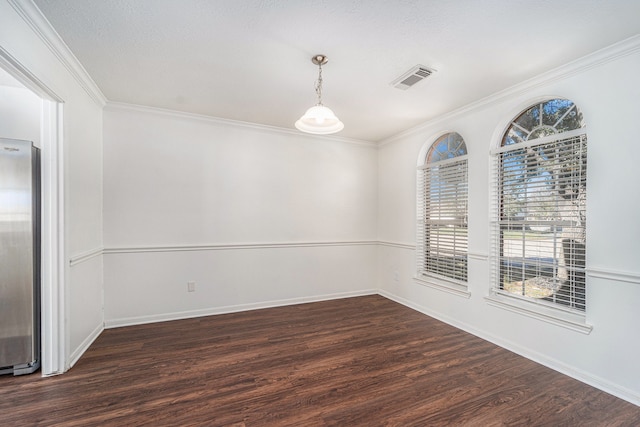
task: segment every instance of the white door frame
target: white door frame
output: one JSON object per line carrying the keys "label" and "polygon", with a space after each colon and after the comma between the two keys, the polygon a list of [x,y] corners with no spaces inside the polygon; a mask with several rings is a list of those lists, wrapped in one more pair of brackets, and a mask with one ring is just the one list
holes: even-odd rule
{"label": "white door frame", "polygon": [[66,269],[66,258],[64,226],[64,177],[63,124],[63,100],[57,95],[9,53],[0,46],[0,67],[2,68],[43,100],[40,129],[41,133],[42,188],[41,261],[42,292],[41,305],[41,368],[43,377],[62,373],[67,369],[68,342],[65,287]]}

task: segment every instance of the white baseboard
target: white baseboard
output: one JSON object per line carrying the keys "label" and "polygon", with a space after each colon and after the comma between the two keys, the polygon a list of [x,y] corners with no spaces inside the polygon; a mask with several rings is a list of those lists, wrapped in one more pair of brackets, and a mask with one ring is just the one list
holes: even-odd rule
{"label": "white baseboard", "polygon": [[605,392],[629,402],[640,407],[640,394],[579,369],[577,369],[565,363],[514,343],[481,330],[436,311],[417,304],[384,290],[379,290],[378,293],[384,297],[429,316],[504,348],[528,359],[594,387]]}
{"label": "white baseboard", "polygon": [[379,292],[375,289],[365,290],[341,293],[329,294],[307,297],[268,301],[255,303],[226,306],[203,309],[143,316],[105,320],[105,329],[175,320],[239,312],[259,309],[276,307],[314,302],[337,299],[369,295],[374,295]]}
{"label": "white baseboard", "polygon": [[73,367],[80,358],[89,348],[92,344],[104,330],[104,326],[101,324],[94,329],[91,333],[71,355],[70,355],[68,363],[65,370],[66,371]]}

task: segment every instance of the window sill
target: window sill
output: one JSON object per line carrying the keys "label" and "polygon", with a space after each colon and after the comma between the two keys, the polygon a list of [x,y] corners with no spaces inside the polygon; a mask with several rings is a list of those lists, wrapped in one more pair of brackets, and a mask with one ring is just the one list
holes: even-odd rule
{"label": "window sill", "polygon": [[466,285],[459,282],[449,281],[445,279],[438,277],[427,276],[423,275],[424,276],[415,276],[414,281],[422,285],[429,287],[455,295],[466,298],[470,298],[471,294],[468,290]]}
{"label": "window sill", "polygon": [[484,297],[489,305],[523,315],[552,324],[585,334],[590,334],[593,328],[593,326],[586,323],[586,319],[585,315],[574,313],[570,313],[532,302],[524,301],[504,295],[498,294],[495,294]]}

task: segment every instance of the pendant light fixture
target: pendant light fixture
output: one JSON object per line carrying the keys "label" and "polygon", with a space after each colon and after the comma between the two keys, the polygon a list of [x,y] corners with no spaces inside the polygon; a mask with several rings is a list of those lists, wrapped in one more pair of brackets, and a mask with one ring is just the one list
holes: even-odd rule
{"label": "pendant light fixture", "polygon": [[318,80],[316,81],[315,88],[318,100],[316,105],[308,109],[304,115],[300,119],[295,122],[295,127],[301,131],[313,134],[332,134],[340,131],[344,128],[344,124],[336,117],[332,110],[322,104],[322,66],[328,62],[328,58],[324,55],[319,54],[313,56],[311,59],[314,64],[318,65],[319,71]]}

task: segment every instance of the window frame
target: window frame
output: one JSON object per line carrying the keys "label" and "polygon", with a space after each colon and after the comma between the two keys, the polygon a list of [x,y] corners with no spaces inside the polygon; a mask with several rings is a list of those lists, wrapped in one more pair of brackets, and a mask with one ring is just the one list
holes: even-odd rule
{"label": "window frame", "polygon": [[[490,294],[485,298],[490,305],[509,310],[587,334],[593,329],[586,322],[586,295],[585,295],[582,309],[545,299],[516,294],[502,289],[502,274],[506,267],[502,265],[505,221],[502,216],[503,204],[503,187],[505,183],[502,176],[503,171],[501,162],[503,154],[529,148],[534,149],[543,145],[556,147],[578,138],[581,145],[583,142],[586,150],[587,131],[579,109],[573,102],[562,98],[548,98],[530,105],[514,117],[500,137],[497,143],[498,148],[491,150],[492,165],[491,178],[492,199],[491,204],[491,254],[492,258]],[[510,132],[519,120],[527,113],[538,107],[540,108],[540,128],[553,129],[553,126],[543,126],[542,119],[543,104],[557,101],[570,102],[579,116],[580,126],[569,130],[561,129],[555,133],[532,139],[525,138],[515,142],[513,138],[507,143]],[[524,230],[526,221],[522,220],[523,226],[523,244],[522,266],[524,270],[526,257],[524,253],[527,242]],[[582,255],[585,292],[586,293],[586,255],[583,251]],[[553,280],[559,282],[556,258]],[[554,237],[552,246],[555,254],[558,249],[558,240]],[[586,174],[583,188],[586,201]],[[558,193],[552,200],[558,201],[562,197]],[[578,156],[577,160],[586,162],[586,153],[583,158]],[[586,225],[582,223],[582,229],[586,237]],[[537,172],[541,169],[535,166],[530,169]],[[536,131],[535,127],[529,131],[532,135]],[[553,227],[554,220],[547,221]],[[529,245],[534,245],[532,236]],[[527,196],[525,204],[530,202]],[[562,117],[566,117],[567,111]],[[576,160],[575,156],[570,159]],[[526,170],[530,170],[527,165]]]}
{"label": "window frame", "polygon": [[[416,273],[414,280],[420,284],[460,296],[468,298],[470,294],[468,288],[468,153],[464,139],[456,132],[446,132],[437,137],[430,145],[424,145],[417,170],[416,205]],[[436,264],[442,264],[443,252],[452,252],[452,264],[462,253],[464,266],[462,271],[454,269],[452,275],[440,274],[441,268]],[[462,215],[453,215],[444,219],[440,218],[430,221],[426,218],[429,212],[437,211],[439,216],[443,210],[447,214],[458,213],[461,193],[462,192],[464,211]],[[442,179],[443,177],[453,179],[452,183],[446,184],[443,191],[437,191],[428,196],[429,189],[433,184],[432,179]],[[427,242],[434,239],[429,231],[433,232],[434,228],[455,228],[452,235],[437,234],[435,238],[437,242],[435,252],[429,249],[432,245]],[[455,151],[438,151],[439,144],[448,143],[448,138],[461,143]],[[444,192],[445,198],[438,204],[431,203],[434,197],[441,198]],[[456,233],[456,228],[464,227],[464,238]],[[462,189],[456,188],[463,183]],[[439,157],[432,161],[433,156]],[[442,241],[442,250],[439,248]]]}

